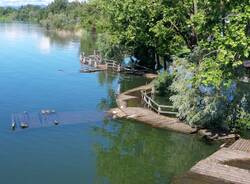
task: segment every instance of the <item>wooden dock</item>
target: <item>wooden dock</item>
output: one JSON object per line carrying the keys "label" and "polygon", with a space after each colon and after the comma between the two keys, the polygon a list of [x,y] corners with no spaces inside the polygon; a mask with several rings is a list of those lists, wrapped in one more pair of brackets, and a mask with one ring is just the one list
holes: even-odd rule
{"label": "wooden dock", "polygon": [[103,59],[100,55],[95,52],[94,53],[93,55],[86,56],[83,54],[80,55],[80,62],[81,66],[88,66],[92,68],[89,70],[83,69],[79,70],[83,72],[81,73],[85,73],[94,72],[106,70],[112,70],[117,72],[121,72],[123,69],[121,65],[116,61],[115,60]]}
{"label": "wooden dock", "polygon": [[[80,56],[80,61],[81,67],[83,67],[87,66],[92,67],[91,72],[101,71],[106,70],[110,70],[116,72],[121,72],[127,74],[131,74],[136,75],[145,76],[149,78],[153,78],[157,75],[152,73],[153,72],[152,70],[145,67],[138,65],[136,66],[138,67],[140,66],[141,69],[139,69],[127,67],[121,64],[120,62],[110,59],[103,58],[100,54],[98,54],[94,51],[95,52],[91,55],[85,56],[83,52]],[[82,73],[89,73],[89,71],[87,70],[82,70],[81,68]]]}
{"label": "wooden dock", "polygon": [[154,83],[150,83],[150,84],[138,87],[127,91],[119,95],[118,96],[116,100],[117,102],[118,108],[112,109],[110,110],[110,114],[111,114],[115,117],[132,119],[141,122],[148,124],[154,127],[170,130],[187,134],[190,134],[196,132],[197,130],[182,122],[176,118],[164,116],[153,111],[149,109],[141,107],[127,107],[127,102],[128,100],[138,98],[138,96],[133,95],[137,93],[140,95],[141,90],[148,90],[152,88],[153,84]]}
{"label": "wooden dock", "polygon": [[[73,124],[77,124],[93,122],[101,121],[105,115],[105,113],[103,112],[89,111],[78,111],[58,112],[50,110],[43,110],[40,112],[27,112],[13,113],[11,119],[12,119],[11,126],[12,130],[19,131],[26,129],[41,128],[47,127],[64,125]],[[20,124],[24,123],[28,126],[24,128]]]}
{"label": "wooden dock", "polygon": [[221,149],[204,160],[202,160],[195,165],[184,179],[185,183],[189,183],[212,184],[223,184],[227,183],[242,184],[250,184],[250,140],[240,139],[230,146],[231,147]]}

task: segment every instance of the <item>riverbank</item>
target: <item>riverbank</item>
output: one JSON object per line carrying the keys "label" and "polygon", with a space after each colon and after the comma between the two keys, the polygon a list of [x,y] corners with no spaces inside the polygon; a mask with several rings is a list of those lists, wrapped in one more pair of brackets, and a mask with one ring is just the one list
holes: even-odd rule
{"label": "riverbank", "polygon": [[[238,140],[239,136],[240,135],[217,132],[206,129],[200,129],[194,128],[176,118],[172,117],[164,116],[144,107],[129,107],[127,103],[131,100],[140,98],[141,92],[142,91],[148,90],[152,89],[153,85],[153,80],[151,83],[132,89],[118,95],[116,99],[117,107],[110,110],[109,113],[115,118],[124,118],[131,119],[153,126],[153,127],[165,129],[181,133],[188,134],[192,134],[197,133],[201,137],[207,140],[212,141],[216,140],[217,141],[225,141],[225,142]],[[154,75],[152,78],[153,78],[157,77]]]}
{"label": "riverbank", "polygon": [[153,82],[150,82],[152,83],[146,85],[135,88],[127,91],[117,96],[116,100],[118,107],[110,110],[109,113],[113,115],[113,117],[118,118],[124,118],[131,119],[144,123],[148,124],[154,127],[159,128],[166,129],[178,132],[187,134],[191,134],[197,132],[197,129],[193,128],[188,125],[183,123],[179,120],[176,118],[169,117],[158,114],[148,109],[141,107],[128,107],[127,102],[132,99],[138,98],[138,92],[139,94],[141,90],[148,90],[152,88],[153,86]]}
{"label": "riverbank", "polygon": [[81,38],[85,31],[82,29],[71,30],[63,29],[48,29],[48,32],[54,33],[58,35],[59,37],[64,38],[70,37],[70,38],[74,37],[78,37]]}

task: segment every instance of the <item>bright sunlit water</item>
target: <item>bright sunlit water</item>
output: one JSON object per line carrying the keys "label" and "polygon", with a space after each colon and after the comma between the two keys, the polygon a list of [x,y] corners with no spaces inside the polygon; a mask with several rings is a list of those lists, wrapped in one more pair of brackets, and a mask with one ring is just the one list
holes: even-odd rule
{"label": "bright sunlit water", "polygon": [[[138,123],[125,120],[119,121],[112,121],[107,119],[104,112],[110,107],[115,106],[114,94],[120,84],[122,91],[144,84],[146,80],[140,77],[126,76],[107,73],[98,73],[84,74],[79,72],[80,67],[79,58],[80,48],[87,48],[91,50],[87,45],[94,45],[85,41],[80,41],[79,38],[63,37],[54,33],[50,33],[35,25],[16,23],[12,24],[0,24],[0,184],[89,184],[93,183],[118,184],[161,184],[170,183],[176,177],[183,174],[198,161],[212,153],[217,149],[217,145],[207,145],[196,136],[184,135],[157,129]],[[11,113],[24,111],[37,112],[42,109],[54,109],[61,112],[68,112],[83,111],[94,117],[92,121],[84,121],[80,124],[60,125],[46,128],[28,129],[17,132],[10,131]]]}

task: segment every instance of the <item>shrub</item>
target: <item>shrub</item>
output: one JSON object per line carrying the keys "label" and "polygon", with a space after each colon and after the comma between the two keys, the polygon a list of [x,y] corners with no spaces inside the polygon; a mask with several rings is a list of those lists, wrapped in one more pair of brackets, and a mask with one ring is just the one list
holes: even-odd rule
{"label": "shrub", "polygon": [[156,91],[155,91],[158,95],[163,96],[167,96],[167,97],[172,95],[172,91],[169,88],[173,81],[174,75],[169,73],[169,72],[166,71],[164,72],[163,73],[159,75],[159,77],[155,80],[154,85]]}
{"label": "shrub", "polygon": [[229,82],[222,80],[220,86],[206,85],[199,83],[195,80],[195,74],[197,69],[196,65],[191,63],[185,59],[176,59],[173,64],[174,67],[175,77],[172,84],[171,84],[170,88],[175,94],[170,98],[173,103],[173,105],[178,111],[178,117],[186,122],[192,126],[196,126],[203,127],[221,129],[240,129],[245,128],[249,125],[250,119],[250,114],[246,111],[248,102],[245,98],[241,97],[245,94],[237,91],[238,86],[236,81]]}

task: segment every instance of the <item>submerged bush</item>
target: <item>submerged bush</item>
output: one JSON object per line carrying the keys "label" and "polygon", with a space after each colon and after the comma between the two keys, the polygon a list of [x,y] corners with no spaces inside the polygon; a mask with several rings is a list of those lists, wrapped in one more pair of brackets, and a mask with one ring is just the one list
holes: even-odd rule
{"label": "submerged bush", "polygon": [[154,85],[155,89],[157,94],[161,96],[168,96],[172,95],[172,91],[169,88],[173,81],[174,75],[172,75],[168,72],[166,71],[159,75],[159,77],[155,80]]}

